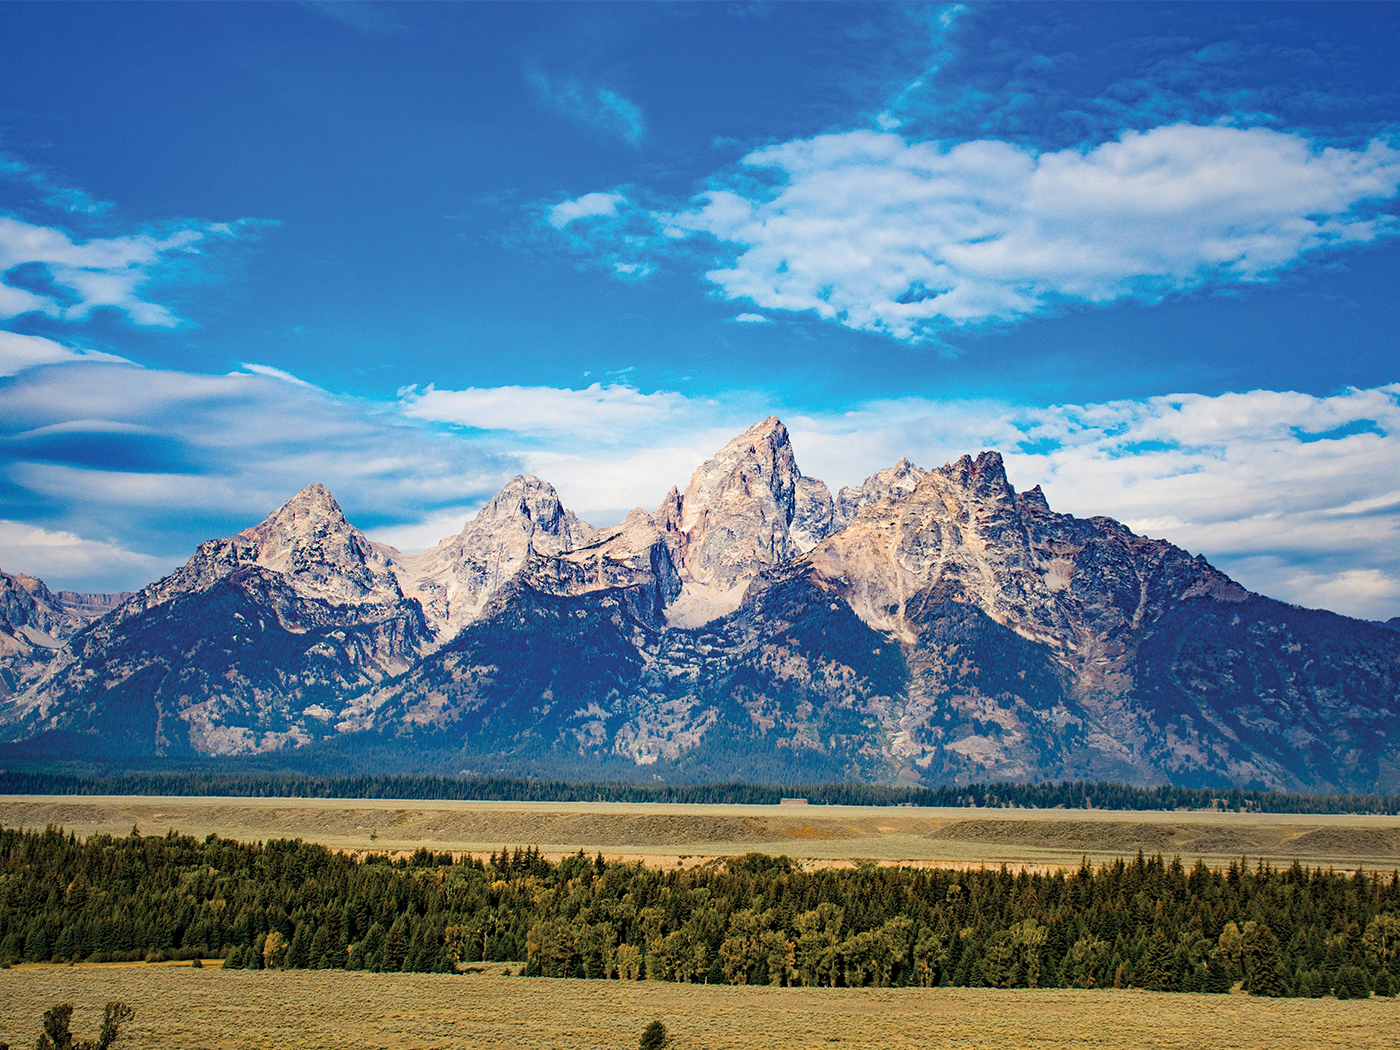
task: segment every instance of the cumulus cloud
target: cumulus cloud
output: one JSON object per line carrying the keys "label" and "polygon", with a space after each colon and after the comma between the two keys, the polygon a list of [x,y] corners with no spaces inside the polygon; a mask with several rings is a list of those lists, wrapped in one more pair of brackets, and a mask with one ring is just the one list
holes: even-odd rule
{"label": "cumulus cloud", "polygon": [[593,384],[582,390],[562,388],[514,386],[441,391],[431,384],[420,390],[415,386],[399,390],[404,416],[482,430],[506,431],[524,435],[579,435],[595,440],[613,440],[667,424],[687,402],[681,394],[666,392],[646,394],[624,384]]}
{"label": "cumulus cloud", "polygon": [[106,307],[121,311],[136,325],[173,328],[182,322],[167,306],[142,297],[142,288],[165,275],[179,258],[200,255],[209,240],[236,236],[236,224],[185,223],[163,234],[149,233],[79,240],[62,229],[33,224],[0,214],[0,321],[35,312],[64,321],[83,321],[94,309]]}
{"label": "cumulus cloud", "polygon": [[[732,254],[729,262],[705,273],[724,296],[771,309],[807,311],[849,327],[917,343],[950,326],[1011,322],[1070,303],[1106,303],[1126,298],[1150,301],[1206,285],[1266,281],[1310,251],[1371,241],[1400,231],[1400,224],[1371,207],[1396,195],[1400,182],[1400,152],[1377,139],[1361,149],[1323,148],[1302,136],[1265,129],[1180,124],[1122,133],[1119,139],[1090,148],[1042,152],[1006,141],[917,142],[889,133],[862,130],[826,134],[759,149],[743,158],[744,175],[718,178],[685,209],[644,210],[616,191],[606,220],[569,231],[575,248],[586,244],[611,263],[629,255],[645,266],[686,238],[706,235]],[[557,206],[579,208],[594,194]],[[645,218],[652,224],[646,236],[636,230]]]}
{"label": "cumulus cloud", "polygon": [[552,78],[537,69],[529,69],[527,76],[539,99],[578,125],[622,140],[635,146],[645,134],[646,126],[645,118],[639,107],[611,88],[575,77]]}
{"label": "cumulus cloud", "polygon": [[581,219],[613,217],[618,214],[618,205],[627,203],[626,195],[618,192],[605,193],[601,192],[593,192],[576,199],[566,200],[547,209],[548,222],[556,229],[561,230],[574,221]]}
{"label": "cumulus cloud", "polygon": [[746,312],[738,315],[733,319],[736,323],[759,324],[772,323],[770,318],[756,313]]}

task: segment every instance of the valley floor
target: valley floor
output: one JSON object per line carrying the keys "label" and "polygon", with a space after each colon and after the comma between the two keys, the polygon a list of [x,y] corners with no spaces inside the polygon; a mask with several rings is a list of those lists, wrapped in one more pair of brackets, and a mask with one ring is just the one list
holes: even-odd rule
{"label": "valley floor", "polygon": [[632,1050],[651,1019],[665,1022],[676,1050],[865,1049],[1017,1048],[1247,1048],[1390,1047],[1400,1010],[1395,1000],[1283,999],[1102,990],[888,989],[829,989],[675,985],[661,983],[505,977],[501,963],[471,975],[383,974],[337,971],[220,971],[216,961],[203,969],[170,965],[25,966],[0,972],[0,1041],[32,1046],[43,1010],[61,1001],[74,1002],[73,1030],[79,1039],[95,1036],[105,1001],[122,999],[137,1009],[123,1044],[157,1050],[241,1050],[247,1048],[379,1047],[406,1050],[470,1047],[509,1050]]}
{"label": "valley floor", "polygon": [[1390,871],[1400,866],[1400,817],[1390,816],[881,807],[712,805],[110,796],[0,796],[0,826],[39,828],[55,823],[84,837],[99,832],[123,836],[136,824],[146,836],[172,829],[201,838],[211,833],[243,841],[298,838],[341,850],[395,852],[420,848],[485,855],[504,846],[536,846],[551,858],[576,852],[642,860],[653,866],[692,865],[714,857],[756,852],[789,856],[815,865],[875,862],[969,866],[1010,864],[1049,868],[1077,866],[1084,855],[1096,864],[1142,852],[1221,866],[1245,856],[1285,867],[1297,859],[1307,866]]}

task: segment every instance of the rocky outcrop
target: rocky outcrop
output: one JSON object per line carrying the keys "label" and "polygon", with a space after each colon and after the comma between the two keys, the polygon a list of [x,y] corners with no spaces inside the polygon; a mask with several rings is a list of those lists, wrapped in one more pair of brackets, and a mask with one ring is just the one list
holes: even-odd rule
{"label": "rocky outcrop", "polygon": [[682,498],[679,528],[684,535],[683,570],[688,582],[726,589],[788,559],[795,549],[789,534],[796,510],[799,473],[785,428],[776,417],[768,417],[731,441],[695,472]]}
{"label": "rocky outcrop", "polygon": [[39,674],[72,636],[132,596],[128,593],[108,594],[87,594],[68,591],[52,592],[42,580],[20,573],[13,574],[0,571],[0,698],[8,695]]}

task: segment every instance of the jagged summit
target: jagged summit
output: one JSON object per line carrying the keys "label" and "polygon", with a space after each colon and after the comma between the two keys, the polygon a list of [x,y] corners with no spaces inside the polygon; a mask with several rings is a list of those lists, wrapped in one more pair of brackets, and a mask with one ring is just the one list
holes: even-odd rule
{"label": "jagged summit", "polygon": [[325,485],[314,483],[304,488],[262,522],[237,534],[220,553],[227,553],[239,564],[253,564],[295,580],[299,593],[332,601],[355,602],[384,597],[401,598],[388,558],[348,521],[339,505]]}
{"label": "jagged summit", "polygon": [[907,458],[901,457],[894,466],[882,469],[869,477],[859,486],[846,486],[841,488],[836,498],[831,532],[839,531],[857,517],[864,508],[884,500],[898,501],[912,492],[926,471],[910,462]]}
{"label": "jagged summit", "polygon": [[419,555],[398,555],[394,566],[405,593],[419,600],[442,641],[455,635],[462,627],[478,618],[486,605],[508,581],[525,569],[533,555],[557,555],[588,542],[596,531],[565,508],[552,485],[532,475],[516,475],[459,532]]}
{"label": "jagged summit", "polygon": [[[682,498],[679,531],[685,535],[683,571],[688,581],[725,590],[789,558],[800,546],[790,533],[798,511],[800,492],[804,508],[831,502],[825,485],[810,478],[806,487],[794,457],[787,429],[776,416],[770,416],[737,436],[696,470]],[[820,519],[822,511],[808,512],[807,527]]]}
{"label": "jagged summit", "polygon": [[464,524],[462,533],[484,533],[519,532],[536,544],[548,548],[559,545],[560,549],[566,549],[584,540],[593,530],[564,508],[553,486],[533,475],[516,475],[475,516]]}

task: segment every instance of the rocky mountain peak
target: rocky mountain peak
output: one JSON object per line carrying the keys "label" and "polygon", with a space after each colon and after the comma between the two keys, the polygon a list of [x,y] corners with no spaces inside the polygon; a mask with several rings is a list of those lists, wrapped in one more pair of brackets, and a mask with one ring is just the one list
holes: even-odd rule
{"label": "rocky mountain peak", "polygon": [[950,481],[954,481],[969,491],[984,499],[1005,500],[1014,500],[1015,493],[1007,478],[1002,457],[997,451],[984,451],[979,453],[975,460],[970,455],[964,455],[953,463],[944,465],[938,472]]}
{"label": "rocky mountain peak", "polygon": [[1037,515],[1050,513],[1050,507],[1039,483],[1033,487],[1017,496],[1018,505],[1023,515]]}
{"label": "rocky mountain peak", "polygon": [[[766,568],[775,566],[816,543],[829,531],[831,499],[825,485],[815,479],[804,479],[796,463],[787,429],[776,416],[770,416],[742,432],[696,470],[681,500],[680,531],[684,532],[683,573],[687,580],[703,586],[723,590],[733,589]],[[795,518],[798,522],[798,536],[791,534]]]}
{"label": "rocky mountain peak", "polygon": [[498,539],[518,533],[536,546],[564,551],[584,540],[591,530],[564,507],[554,487],[534,475],[517,475],[508,482],[476,516],[464,525],[462,534],[490,535]]}
{"label": "rocky mountain peak", "polygon": [[487,602],[536,555],[556,556],[591,542],[596,531],[565,508],[553,486],[533,475],[516,475],[455,535],[419,555],[397,555],[394,563],[405,594],[418,598],[441,640],[449,639],[480,615]]}
{"label": "rocky mountain peak", "polygon": [[377,595],[401,596],[387,560],[347,518],[329,490],[319,483],[307,486],[259,524],[237,534],[232,542],[246,548],[240,552],[251,563],[290,577],[299,593],[328,600],[358,602]]}

